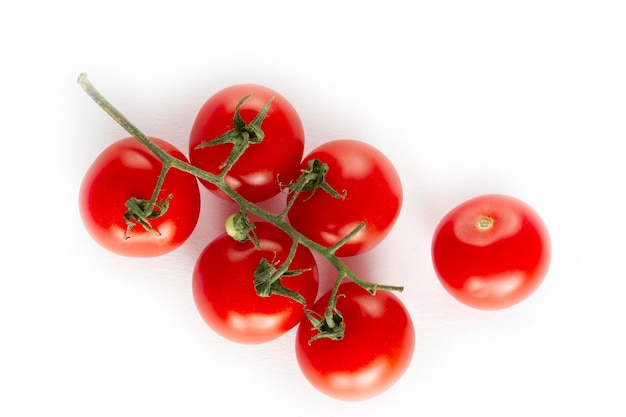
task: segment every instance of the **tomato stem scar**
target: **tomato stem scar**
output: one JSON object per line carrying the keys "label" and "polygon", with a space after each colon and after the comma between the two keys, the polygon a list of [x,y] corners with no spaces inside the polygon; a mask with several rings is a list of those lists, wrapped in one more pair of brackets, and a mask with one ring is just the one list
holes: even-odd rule
{"label": "tomato stem scar", "polygon": [[482,232],[490,230],[493,226],[494,224],[494,220],[492,217],[486,216],[482,216],[477,219],[475,226],[477,230]]}

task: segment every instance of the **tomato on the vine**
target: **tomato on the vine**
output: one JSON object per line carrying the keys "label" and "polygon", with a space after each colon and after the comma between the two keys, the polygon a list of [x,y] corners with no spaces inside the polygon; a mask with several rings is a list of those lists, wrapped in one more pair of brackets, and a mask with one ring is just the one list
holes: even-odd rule
{"label": "tomato on the vine", "polygon": [[516,304],[530,296],[542,282],[548,271],[551,255],[551,245],[547,228],[535,210],[522,201],[505,195],[492,194],[477,197],[464,202],[446,214],[435,230],[432,245],[432,256],[435,269],[441,283],[450,294],[463,303],[474,308],[490,310],[506,308]]}
{"label": "tomato on the vine", "polygon": [[[215,331],[227,339],[241,343],[254,344],[270,341],[280,336],[298,324],[305,315],[303,304],[283,295],[273,294],[268,297],[259,296],[255,288],[255,273],[263,259],[277,268],[287,259],[293,240],[284,232],[272,224],[265,222],[257,222],[253,231],[258,241],[259,249],[252,241],[238,242],[226,233],[214,240],[204,249],[196,263],[193,275],[193,292],[195,303],[202,318]],[[300,294],[308,305],[314,302],[318,289],[318,272],[316,262],[310,250],[300,244],[289,267],[289,271],[301,271],[298,275],[284,277],[279,281],[286,289]]]}
{"label": "tomato on the vine", "polygon": [[[271,101],[268,111],[260,126],[264,136],[260,143],[251,144],[230,170],[225,178],[226,183],[247,200],[253,202],[259,202],[277,195],[281,190],[280,183],[288,183],[299,176],[299,165],[304,151],[304,130],[300,117],[288,100],[277,92],[267,87],[251,84],[229,86],[219,91],[208,99],[201,108],[197,115],[191,130],[189,144],[190,159],[193,165],[216,175],[222,170],[221,165],[226,161],[233,147],[230,143],[198,148],[200,144],[217,138],[234,129],[234,118],[237,107],[241,100],[250,95],[241,105],[239,113],[244,123],[252,123],[263,108]],[[226,195],[211,183],[201,180],[201,183],[218,196],[228,199]]]}
{"label": "tomato on the vine", "polygon": [[[198,183],[196,177],[175,169],[169,169],[157,199],[161,209],[154,212],[161,215],[148,219],[151,231],[132,219],[130,228],[125,216],[129,209],[126,204],[132,198],[150,201],[162,169],[162,163],[156,156],[134,138],[130,137],[115,142],[105,149],[94,161],[84,176],[79,193],[79,208],[84,225],[93,238],[103,247],[117,254],[138,257],[150,257],[162,255],[177,248],[189,238],[197,223],[200,210],[200,196]],[[185,161],[186,157],[170,143],[157,138],[150,138],[170,155]]]}
{"label": "tomato on the vine", "polygon": [[[339,287],[336,309],[341,314],[345,328],[344,337],[340,340],[333,340],[326,338],[311,340],[316,334],[307,318],[298,327],[296,339],[296,354],[299,367],[308,381],[320,391],[334,398],[345,400],[361,400],[373,397],[385,391],[398,381],[408,368],[413,356],[415,341],[414,327],[410,316],[405,306],[395,294],[389,291],[378,291],[374,296],[353,282],[346,282]],[[315,303],[311,310],[320,315],[324,315],[330,296],[329,291]]]}
{"label": "tomato on the vine", "polygon": [[387,236],[398,217],[401,208],[403,195],[400,178],[391,161],[378,149],[361,141],[345,139],[327,142],[314,149],[302,162],[301,169],[305,169],[311,160],[319,160],[329,168],[324,178],[329,186],[339,194],[346,193],[344,198],[334,196],[322,189],[317,189],[312,192],[303,192],[297,199],[288,213],[289,222],[305,236],[324,246],[331,246],[337,243],[363,222],[367,225],[336,252],[337,256],[351,256],[365,252],[376,246]]}

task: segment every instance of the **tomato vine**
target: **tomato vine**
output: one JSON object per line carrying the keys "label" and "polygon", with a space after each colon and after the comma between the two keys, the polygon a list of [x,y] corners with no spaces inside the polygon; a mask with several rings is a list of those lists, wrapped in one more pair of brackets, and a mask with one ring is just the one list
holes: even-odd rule
{"label": "tomato vine", "polygon": [[[234,129],[213,140],[204,143],[199,146],[211,146],[223,143],[233,143],[233,150],[220,167],[221,171],[217,174],[211,173],[168,153],[146,135],[107,100],[95,87],[84,73],[78,77],[78,83],[91,98],[96,103],[122,127],[151,152],[163,163],[151,200],[128,199],[127,206],[129,210],[126,220],[129,229],[138,223],[149,231],[158,234],[157,230],[152,230],[149,221],[165,212],[170,197],[165,201],[157,201],[161,186],[168,172],[173,169],[182,171],[214,185],[238,205],[241,210],[230,218],[226,229],[234,239],[242,241],[249,240],[255,243],[254,225],[248,219],[249,213],[278,227],[293,240],[292,254],[299,244],[322,256],[336,269],[337,273],[324,315],[319,317],[306,313],[318,333],[310,340],[322,338],[341,340],[344,335],[344,324],[336,307],[340,284],[346,278],[374,295],[378,290],[402,292],[403,286],[384,285],[365,281],[350,269],[335,253],[366,226],[366,222],[361,222],[336,243],[325,246],[305,236],[287,221],[287,216],[297,197],[303,192],[325,192],[336,198],[346,198],[346,191],[338,192],[324,179],[329,167],[318,160],[309,161],[308,168],[304,169],[297,180],[282,187],[290,194],[284,211],[277,214],[266,210],[243,197],[226,182],[226,175],[244,153],[248,147],[263,140],[263,131],[261,126],[272,100],[259,112],[252,122],[247,123],[241,119],[238,109],[250,96],[242,97],[234,117]],[[258,296],[282,295],[303,303],[301,295],[284,289],[280,284],[281,277],[297,275],[300,271],[290,271],[289,259],[277,268],[268,260],[260,263],[254,278]]]}

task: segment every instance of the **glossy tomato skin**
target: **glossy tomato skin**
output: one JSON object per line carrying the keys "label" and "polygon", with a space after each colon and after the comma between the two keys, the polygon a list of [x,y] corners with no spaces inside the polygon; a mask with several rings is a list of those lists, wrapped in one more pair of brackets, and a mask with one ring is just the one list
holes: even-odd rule
{"label": "glossy tomato skin", "polygon": [[[133,137],[117,141],[104,150],[94,161],[84,176],[79,193],[79,206],[81,217],[86,228],[93,238],[103,247],[117,254],[135,257],[152,257],[162,255],[172,251],[184,243],[192,233],[197,223],[200,210],[200,196],[198,183],[195,177],[186,173],[173,169],[168,172],[159,196],[159,201],[165,200],[169,193],[173,194],[167,212],[160,217],[150,221],[153,228],[161,234],[156,237],[137,224],[133,227],[127,239],[123,239],[127,226],[124,219],[124,215],[127,209],[125,204],[131,196],[140,199],[150,200],[162,168],[162,162]],[[151,138],[154,142],[171,155],[187,162],[186,157],[173,145],[158,138]]]}
{"label": "glossy tomato skin", "polygon": [[533,208],[521,201],[509,196],[492,194],[477,197],[463,203],[451,210],[441,221],[435,230],[432,246],[432,256],[435,269],[440,281],[449,293],[464,304],[478,309],[491,310],[507,308],[520,302],[532,294],[542,282],[547,273],[551,257],[551,245],[548,231],[543,221]]}
{"label": "glossy tomato skin", "polygon": [[[304,129],[300,118],[295,109],[286,98],[270,88],[253,84],[241,84],[222,89],[208,99],[201,108],[197,115],[191,130],[189,144],[190,160],[195,166],[215,174],[220,172],[219,166],[226,160],[232,149],[231,143],[195,149],[199,144],[221,136],[233,128],[233,118],[236,107],[240,100],[248,95],[252,94],[244,103],[240,110],[241,117],[246,123],[250,123],[267,103],[273,99],[267,115],[262,123],[261,127],[265,135],[261,143],[251,145],[233,167],[226,177],[226,182],[243,197],[252,202],[259,202],[273,197],[281,191],[279,182],[286,184],[297,178],[304,147]],[[218,196],[229,199],[224,193],[211,184],[201,180],[201,183]]]}
{"label": "glossy tomato skin", "polygon": [[[296,354],[299,367],[308,381],[321,392],[331,397],[349,401],[364,400],[380,394],[396,383],[408,368],[413,356],[415,341],[414,327],[409,313],[399,298],[390,291],[378,291],[374,297],[352,281],[341,285],[338,293],[344,295],[337,300],[337,308],[342,315],[346,327],[344,338],[340,340],[320,339],[309,342],[315,334],[309,321],[305,319],[298,328],[296,339]],[[315,303],[312,310],[323,315],[331,293],[327,293]]]}
{"label": "glossy tomato skin", "polygon": [[[304,316],[304,309],[301,304],[289,298],[274,294],[268,297],[257,296],[254,286],[254,273],[261,259],[265,258],[269,261],[282,262],[286,259],[291,245],[291,238],[275,226],[266,222],[258,222],[254,230],[259,240],[261,250],[257,250],[251,242],[239,242],[224,234],[215,239],[204,249],[196,263],[193,275],[193,293],[196,306],[202,318],[217,333],[230,340],[245,344],[257,344],[267,342],[277,338],[298,324]],[[284,286],[299,293],[307,300],[307,304],[312,304],[317,294],[319,281],[316,262],[311,252],[303,246],[299,246],[289,270],[308,269],[300,275],[281,278]]]}
{"label": "glossy tomato skin", "polygon": [[366,252],[379,244],[388,234],[396,221],[401,209],[403,194],[400,178],[391,161],[378,149],[366,143],[351,139],[339,139],[322,144],[305,157],[301,165],[301,169],[306,169],[309,160],[317,159],[329,166],[325,181],[338,193],[347,192],[345,199],[336,198],[321,189],[317,189],[312,196],[306,192],[302,193],[295,202],[288,214],[289,221],[296,229],[312,240],[325,246],[330,246],[336,243],[358,226],[363,221],[367,226],[336,252],[337,256],[351,256]]}

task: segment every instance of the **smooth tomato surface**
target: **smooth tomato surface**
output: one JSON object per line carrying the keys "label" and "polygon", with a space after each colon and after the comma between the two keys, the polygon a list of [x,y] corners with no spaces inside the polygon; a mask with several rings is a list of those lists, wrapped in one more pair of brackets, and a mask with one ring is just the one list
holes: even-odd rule
{"label": "smooth tomato surface", "polygon": [[[100,154],[91,165],[83,179],[79,193],[79,208],[84,225],[93,238],[102,246],[116,254],[139,257],[152,257],[167,253],[177,248],[185,242],[194,229],[198,220],[200,208],[200,196],[198,183],[195,177],[175,169],[169,170],[157,200],[165,200],[169,193],[173,194],[167,212],[160,217],[150,221],[152,227],[161,235],[155,236],[138,224],[133,227],[127,239],[123,239],[127,228],[124,218],[127,200],[132,197],[150,201],[162,167],[162,162],[134,138],[130,137],[113,143]],[[156,138],[150,138],[158,145],[174,157],[187,161],[186,157],[176,148],[166,141]]]}
{"label": "smooth tomato surface", "polygon": [[[228,87],[216,93],[205,102],[197,115],[190,134],[189,149],[191,163],[206,171],[216,174],[220,172],[219,166],[225,161],[233,148],[232,144],[224,144],[196,149],[199,144],[221,136],[233,128],[233,118],[237,104],[243,98],[252,93],[240,109],[240,114],[245,123],[250,123],[264,106],[273,98],[269,111],[261,126],[265,136],[261,143],[251,145],[233,167],[226,177],[226,182],[236,191],[251,202],[259,202],[271,198],[280,192],[279,180],[285,185],[299,176],[299,165],[303,155],[304,143],[304,130],[299,116],[293,106],[279,93],[264,86],[249,84],[241,84]],[[211,184],[201,180],[204,185],[215,194],[228,200],[226,195]]]}
{"label": "smooth tomato surface", "polygon": [[[306,318],[298,328],[296,340],[296,352],[298,364],[307,380],[320,391],[332,397],[344,400],[361,400],[373,397],[387,390],[405,373],[413,356],[415,341],[414,327],[408,311],[396,295],[387,291],[379,291],[373,296],[356,284],[350,282],[340,285],[339,294],[345,295],[338,298],[337,309],[342,314],[345,325],[345,334],[342,340],[318,339],[308,343],[315,334]],[[312,310],[320,314],[324,313],[331,293],[327,293],[315,303]]]}
{"label": "smooth tomato surface", "polygon": [[337,251],[337,256],[350,256],[366,252],[379,244],[390,231],[398,216],[402,205],[402,185],[398,174],[390,160],[381,152],[373,146],[357,140],[343,139],[324,143],[307,155],[301,165],[302,170],[306,168],[309,160],[317,159],[329,166],[325,181],[338,193],[347,192],[345,199],[336,198],[321,189],[317,189],[312,196],[307,192],[301,194],[289,212],[288,217],[291,224],[304,235],[318,243],[328,247],[335,244],[358,226],[360,222],[365,222],[367,226]]}
{"label": "smooth tomato surface", "polygon": [[[260,297],[256,292],[254,286],[254,273],[261,258],[280,263],[286,259],[291,246],[291,238],[275,226],[265,222],[258,222],[254,230],[259,240],[261,250],[257,250],[251,242],[239,242],[224,234],[212,241],[201,254],[196,264],[193,275],[193,294],[198,311],[207,324],[219,334],[233,341],[250,344],[267,342],[280,336],[298,324],[304,316],[304,310],[301,304],[289,298],[274,294],[268,297]],[[307,300],[307,304],[314,302],[318,289],[318,272],[316,263],[312,254],[307,248],[299,246],[289,270],[308,269],[300,275],[282,278],[282,285],[299,293]]]}
{"label": "smooth tomato surface", "polygon": [[518,303],[533,293],[543,280],[548,271],[551,255],[551,246],[548,232],[541,218],[529,205],[517,199],[502,195],[484,195],[467,201],[454,208],[441,221],[435,231],[432,244],[432,256],[435,269],[440,281],[449,293],[464,304],[480,309],[492,310],[506,308]]}

